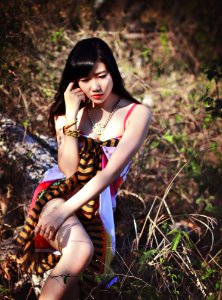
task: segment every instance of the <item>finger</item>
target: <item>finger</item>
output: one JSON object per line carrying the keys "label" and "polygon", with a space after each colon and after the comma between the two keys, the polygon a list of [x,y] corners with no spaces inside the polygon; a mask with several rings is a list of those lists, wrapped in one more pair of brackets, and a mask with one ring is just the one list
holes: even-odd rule
{"label": "finger", "polygon": [[82,95],[83,94],[84,95],[83,91],[78,87],[74,89],[70,92],[74,92],[76,95],[80,95],[78,94]]}
{"label": "finger", "polygon": [[55,238],[55,234],[54,234],[51,232],[50,231],[48,238],[50,240],[54,240]]}
{"label": "finger", "polygon": [[44,235],[46,231],[42,228],[41,229],[39,234],[42,236],[44,236]]}
{"label": "finger", "polygon": [[54,239],[57,231],[55,228],[56,227],[51,227],[50,234],[51,239]]}
{"label": "finger", "polygon": [[67,87],[65,92],[69,92],[72,91],[73,87],[75,82],[70,82]]}
{"label": "finger", "polygon": [[34,235],[37,236],[40,232],[41,226],[40,228],[37,224],[34,230]]}
{"label": "finger", "polygon": [[50,232],[44,232],[44,238],[49,238]]}
{"label": "finger", "polygon": [[86,100],[86,96],[82,91],[82,90],[78,88],[80,90],[76,90],[75,93],[79,98],[80,100],[84,102]]}

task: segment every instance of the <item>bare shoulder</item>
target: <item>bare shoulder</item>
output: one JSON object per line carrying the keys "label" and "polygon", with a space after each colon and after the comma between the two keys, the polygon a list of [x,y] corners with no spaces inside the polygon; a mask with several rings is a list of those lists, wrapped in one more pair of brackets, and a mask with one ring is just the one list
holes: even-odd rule
{"label": "bare shoulder", "polygon": [[[126,128],[129,123],[139,122],[137,121],[140,120],[140,124],[142,122],[148,124],[148,126],[151,121],[152,117],[151,110],[146,106],[140,103],[136,103],[128,100],[127,99],[123,99],[120,104],[120,108],[124,108],[126,112],[129,111],[130,108],[134,108],[133,109],[128,118],[126,124]],[[132,106],[132,104],[137,104],[134,106]]]}
{"label": "bare shoulder", "polygon": [[152,115],[151,114],[151,110],[146,106],[142,104],[140,104],[136,105],[136,106],[133,113],[132,112],[132,116],[133,116],[136,117],[134,116],[138,117],[138,116],[150,119]]}
{"label": "bare shoulder", "polygon": [[142,113],[145,117],[146,114],[149,118],[151,116],[151,112],[149,108],[146,106],[140,103],[133,102],[129,100],[124,98],[125,99],[121,99],[119,106],[121,108],[125,108],[127,111],[131,106],[131,105],[135,103],[136,105],[136,107],[134,109],[135,112],[132,114],[135,115]]}
{"label": "bare shoulder", "polygon": [[135,106],[134,109],[129,117],[127,121],[126,127],[135,128],[135,124],[137,129],[141,128],[142,131],[146,131],[147,133],[147,130],[151,122],[152,118],[151,112],[149,108],[146,106],[142,104],[139,104]]}

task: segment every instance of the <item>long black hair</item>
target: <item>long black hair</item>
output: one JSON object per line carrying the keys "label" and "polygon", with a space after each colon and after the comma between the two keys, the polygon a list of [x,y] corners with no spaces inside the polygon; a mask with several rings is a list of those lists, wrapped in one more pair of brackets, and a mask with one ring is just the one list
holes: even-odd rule
{"label": "long black hair", "polygon": [[[49,115],[48,124],[50,129],[55,133],[55,128],[54,117],[57,115],[61,115],[65,114],[65,110],[64,93],[69,83],[88,76],[98,61],[102,62],[105,64],[108,71],[111,75],[113,82],[113,89],[112,91],[121,97],[126,98],[133,102],[139,102],[133,98],[129,92],[125,89],[124,84],[115,59],[113,55],[112,51],[108,45],[104,41],[99,38],[94,37],[81,40],[76,44],[70,53],[67,60],[62,76],[58,90],[55,96],[55,100],[51,106]],[[82,101],[81,107],[87,105]]]}

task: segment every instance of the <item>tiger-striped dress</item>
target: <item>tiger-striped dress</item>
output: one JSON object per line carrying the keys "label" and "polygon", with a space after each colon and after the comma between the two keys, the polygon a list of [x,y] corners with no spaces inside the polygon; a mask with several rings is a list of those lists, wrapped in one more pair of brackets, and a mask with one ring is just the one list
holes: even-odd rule
{"label": "tiger-striped dress", "polygon": [[[100,141],[83,135],[79,136],[80,160],[77,172],[69,178],[64,178],[63,174],[54,168],[48,171],[44,179],[36,189],[29,213],[24,226],[17,238],[17,242],[23,249],[21,264],[22,269],[29,273],[42,274],[56,265],[60,258],[60,253],[47,246],[47,242],[40,236],[35,239],[33,230],[38,222],[39,216],[44,205],[49,201],[54,198],[60,197],[65,199],[69,198],[69,196],[76,187],[83,186],[93,177],[106,166],[106,163],[118,144],[119,139],[115,138],[104,141]],[[95,199],[90,200],[87,204],[80,208],[76,213],[93,243],[95,248],[93,260],[85,272],[84,285],[88,282],[91,287],[96,274],[105,274],[109,273],[109,266],[115,252],[115,232],[113,216],[113,207],[115,207],[115,200],[118,188],[125,178],[129,168],[129,163],[124,169],[119,178],[113,184],[109,186]]]}

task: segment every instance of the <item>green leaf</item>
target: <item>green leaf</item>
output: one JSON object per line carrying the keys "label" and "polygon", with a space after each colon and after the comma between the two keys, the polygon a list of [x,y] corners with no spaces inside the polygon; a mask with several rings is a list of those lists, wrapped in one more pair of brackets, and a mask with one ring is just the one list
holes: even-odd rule
{"label": "green leaf", "polygon": [[176,229],[174,229],[168,232],[167,235],[170,235],[178,232],[178,231],[177,227]]}
{"label": "green leaf", "polygon": [[204,101],[208,96],[209,88],[207,87],[205,92],[203,96],[200,97],[199,101]]}
{"label": "green leaf", "polygon": [[174,137],[171,135],[167,133],[162,137],[165,139],[165,140],[172,144],[174,143]]}
{"label": "green leaf", "polygon": [[172,239],[171,248],[174,252],[176,250],[179,243],[181,239],[181,232],[179,231],[178,230],[173,240]]}
{"label": "green leaf", "polygon": [[159,141],[155,141],[155,140],[151,142],[150,148],[153,149],[157,148],[160,142]]}
{"label": "green leaf", "polygon": [[211,150],[215,152],[217,152],[218,148],[217,142],[216,141],[212,141],[210,145]]}
{"label": "green leaf", "polygon": [[21,121],[21,123],[24,128],[28,128],[29,124],[30,126],[30,121],[27,119],[25,119]]}
{"label": "green leaf", "polygon": [[182,116],[181,116],[178,114],[176,114],[175,119],[176,122],[178,123],[182,122],[183,119]]}
{"label": "green leaf", "polygon": [[157,251],[156,249],[152,249],[150,250],[149,250],[143,253],[141,257],[140,256],[139,264],[144,264],[144,262],[152,258],[155,253],[156,255]]}
{"label": "green leaf", "polygon": [[190,239],[188,233],[185,231],[181,231],[181,233],[189,243]]}

